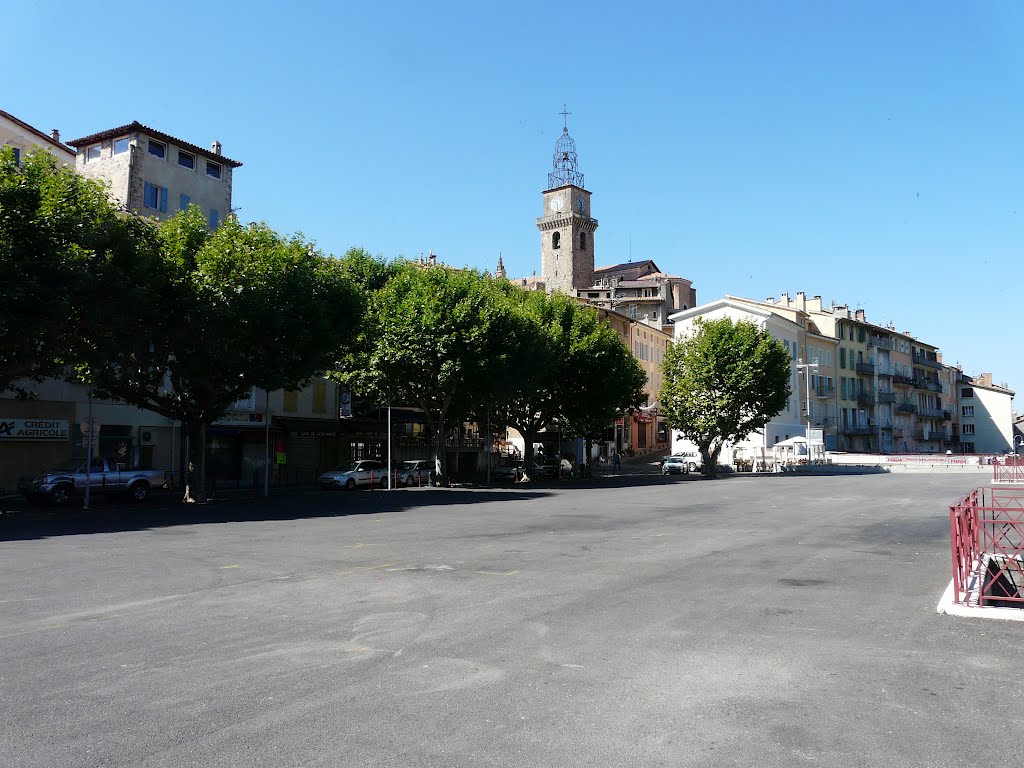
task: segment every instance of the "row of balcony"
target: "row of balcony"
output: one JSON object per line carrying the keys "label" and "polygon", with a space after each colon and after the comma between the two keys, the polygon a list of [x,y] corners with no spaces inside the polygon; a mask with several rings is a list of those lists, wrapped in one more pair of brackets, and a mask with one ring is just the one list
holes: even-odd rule
{"label": "row of balcony", "polygon": [[892,339],[888,337],[884,337],[871,335],[868,338],[868,345],[881,349],[885,349],[890,350],[894,349],[894,343]]}
{"label": "row of balcony", "polygon": [[913,364],[941,370],[943,366],[937,359],[933,359],[920,354],[915,354],[913,357]]}

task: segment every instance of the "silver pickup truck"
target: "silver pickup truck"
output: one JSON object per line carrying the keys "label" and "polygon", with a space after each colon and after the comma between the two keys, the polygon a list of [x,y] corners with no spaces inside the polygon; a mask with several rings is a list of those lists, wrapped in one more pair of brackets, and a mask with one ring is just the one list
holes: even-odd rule
{"label": "silver pickup truck", "polygon": [[153,469],[130,469],[112,459],[93,458],[87,475],[87,464],[79,459],[72,461],[60,469],[53,470],[19,483],[19,490],[31,502],[47,501],[60,505],[68,504],[73,498],[84,494],[88,478],[91,493],[101,493],[106,495],[129,494],[136,502],[145,500],[153,488],[171,488],[173,476],[169,471]]}

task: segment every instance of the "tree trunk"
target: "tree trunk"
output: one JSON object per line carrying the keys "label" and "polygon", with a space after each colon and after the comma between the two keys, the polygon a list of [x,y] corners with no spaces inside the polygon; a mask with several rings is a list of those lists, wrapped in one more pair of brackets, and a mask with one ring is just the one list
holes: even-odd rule
{"label": "tree trunk", "polygon": [[187,476],[183,501],[193,503],[206,503],[207,499],[206,478],[207,428],[206,422],[189,422],[189,442],[190,454],[187,469]]}

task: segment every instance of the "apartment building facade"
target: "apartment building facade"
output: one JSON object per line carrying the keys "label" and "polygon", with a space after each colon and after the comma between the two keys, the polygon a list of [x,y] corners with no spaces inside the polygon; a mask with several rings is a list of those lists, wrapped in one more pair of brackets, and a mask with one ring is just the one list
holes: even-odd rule
{"label": "apartment building facade", "polygon": [[59,131],[54,129],[47,134],[7,112],[0,110],[0,146],[10,147],[15,156],[15,162],[20,165],[23,158],[30,152],[36,149],[42,149],[55,157],[59,163],[73,166],[75,162],[75,151],[60,141]]}
{"label": "apartment building facade", "polygon": [[208,150],[136,122],[99,132],[69,142],[76,150],[76,169],[84,176],[99,179],[108,185],[111,198],[132,212],[161,220],[168,218],[192,205],[198,206],[207,219],[210,228],[215,228],[231,214],[233,171],[242,164],[223,155],[220,142],[214,141]]}
{"label": "apartment building facade", "polygon": [[1002,385],[993,384],[991,373],[983,373],[973,377],[961,373],[956,380],[959,397],[960,438],[965,452],[998,454],[1019,451],[1014,437],[1014,419],[1011,402],[1015,392]]}

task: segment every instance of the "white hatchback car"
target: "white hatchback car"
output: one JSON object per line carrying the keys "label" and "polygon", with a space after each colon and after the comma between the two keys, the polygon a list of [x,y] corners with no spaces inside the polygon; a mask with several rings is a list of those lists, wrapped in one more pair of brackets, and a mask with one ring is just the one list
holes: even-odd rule
{"label": "white hatchback car", "polygon": [[385,466],[381,461],[365,459],[353,462],[342,468],[324,473],[319,478],[320,487],[325,490],[341,488],[352,490],[359,486],[365,486],[376,485],[382,488],[388,488],[388,478]]}

